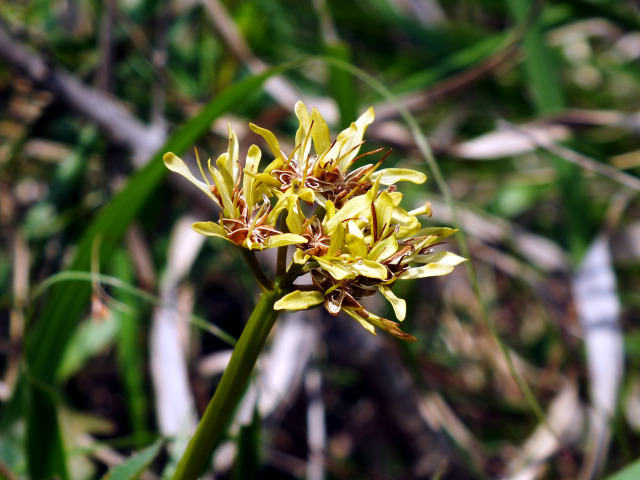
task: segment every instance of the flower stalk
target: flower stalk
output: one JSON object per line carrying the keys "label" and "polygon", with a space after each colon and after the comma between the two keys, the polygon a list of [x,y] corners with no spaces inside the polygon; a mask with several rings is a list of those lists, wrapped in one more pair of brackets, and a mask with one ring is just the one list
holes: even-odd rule
{"label": "flower stalk", "polygon": [[[263,292],[237,344],[225,373],[176,471],[175,480],[195,479],[202,473],[245,388],[254,365],[280,310],[304,310],[322,305],[332,315],[345,313],[374,335],[379,329],[407,342],[416,342],[416,338],[403,330],[401,323],[406,317],[406,302],[392,292],[395,282],[450,273],[464,259],[453,253],[433,250],[457,230],[444,227],[422,227],[417,217],[432,215],[429,202],[409,212],[400,206],[403,198],[396,185],[400,182],[422,183],[427,179],[423,173],[403,168],[379,168],[390,151],[377,162],[352,169],[355,163],[382,150],[359,154],[366,128],[375,118],[371,107],[332,141],[327,124],[317,109],[310,111],[299,101],[294,109],[299,121],[294,150],[286,155],[273,133],[250,123],[250,128],[266,142],[274,159],[260,172],[261,150],[256,144],[249,147],[244,166],[240,165],[238,138],[230,127],[228,149],[214,161],[208,160],[206,174],[197,152],[196,157],[202,180],[193,175],[184,161],[169,151],[164,157],[166,167],[183,176],[206,194],[219,209],[219,220],[195,222],[191,227],[200,234],[223,239],[240,248],[248,266]],[[361,301],[374,294],[382,295],[393,309],[397,322],[371,313]],[[275,283],[260,268],[254,252],[277,248]],[[304,273],[310,273],[312,285],[294,285],[294,281]],[[290,246],[294,252],[287,267],[287,251]],[[308,207],[314,205],[316,211],[308,216]]]}
{"label": "flower stalk", "polygon": [[273,308],[276,301],[280,299],[286,292],[277,281],[273,290],[263,292],[246,325],[232,354],[231,358],[219,384],[198,425],[196,431],[178,465],[173,480],[195,480],[201,475],[210,458],[216,444],[220,436],[224,431],[245,389],[254,366],[270,332],[277,319],[279,311]]}

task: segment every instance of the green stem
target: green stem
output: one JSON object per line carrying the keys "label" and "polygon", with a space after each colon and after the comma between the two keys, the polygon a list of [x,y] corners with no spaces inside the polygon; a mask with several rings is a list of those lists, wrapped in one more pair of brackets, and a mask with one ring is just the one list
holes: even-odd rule
{"label": "green stem", "polygon": [[254,252],[245,248],[240,247],[241,252],[256,281],[260,284],[263,290],[273,290],[274,286],[272,281],[268,278],[260,266],[258,262]]}
{"label": "green stem", "polygon": [[221,434],[223,433],[234,410],[244,391],[256,361],[277,318],[279,312],[273,308],[276,301],[287,292],[276,282],[274,290],[263,292],[240,337],[221,380],[188,446],[177,467],[173,480],[195,480],[201,475]]}

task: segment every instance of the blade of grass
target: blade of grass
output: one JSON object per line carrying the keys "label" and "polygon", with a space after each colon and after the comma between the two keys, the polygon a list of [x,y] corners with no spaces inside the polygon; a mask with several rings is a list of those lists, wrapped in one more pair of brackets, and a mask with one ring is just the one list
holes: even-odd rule
{"label": "blade of grass", "polygon": [[[118,323],[117,348],[116,355],[120,378],[124,388],[130,425],[135,438],[139,439],[143,433],[147,430],[146,426],[148,402],[146,398],[145,389],[146,382],[143,373],[145,369],[145,361],[141,344],[140,331],[141,327],[139,315],[135,312],[119,311],[112,310]],[[125,282],[130,283],[134,281],[134,275],[129,258],[125,251],[119,249],[114,256],[113,267],[115,276]],[[137,298],[132,294],[122,291],[115,291],[113,297],[126,305],[137,307]],[[139,440],[136,445],[140,446]]]}
{"label": "blade of grass", "polygon": [[146,470],[159,453],[164,441],[161,438],[137,454],[132,456],[125,462],[113,468],[108,474],[103,477],[103,480],[131,480],[138,479]]}
{"label": "blade of grass", "polygon": [[[530,91],[534,105],[538,113],[543,114],[559,111],[567,107],[555,61],[555,57],[546,44],[540,16],[532,22],[523,40],[523,48],[526,55],[524,61],[525,79]],[[585,194],[579,167],[571,164],[552,154],[551,158],[557,173],[558,187],[565,213],[561,233],[563,242],[568,249],[574,263],[577,264],[584,254],[589,244],[589,200]],[[527,0],[507,0],[507,4],[516,22],[522,22],[531,12],[531,3]]]}
{"label": "blade of grass", "polygon": [[[358,117],[357,112],[357,95],[355,86],[354,77],[347,72],[339,68],[333,67],[329,67],[329,87],[332,95],[339,109],[340,115],[340,128],[347,128],[352,120]],[[351,54],[348,45],[338,41],[325,45],[325,53],[329,56],[348,63],[351,59]]]}
{"label": "blade of grass", "polygon": [[[38,316],[42,320],[30,328],[26,339],[26,353],[32,397],[37,400],[28,404],[28,434],[27,447],[31,477],[36,478],[59,476],[66,479],[68,475],[64,466],[66,462],[60,441],[59,427],[51,415],[57,411],[53,397],[40,394],[36,383],[52,384],[64,350],[82,312],[86,309],[91,291],[91,285],[86,283],[66,282],[54,286]],[[264,81],[279,70],[274,70],[243,80],[221,93],[195,117],[174,133],[162,148],[153,156],[145,167],[132,176],[128,183],[95,218],[82,235],[70,270],[86,271],[90,269],[92,246],[96,238],[103,237],[102,257],[107,258],[113,250],[113,245],[122,235],[165,175],[166,169],[161,160],[164,153],[169,150],[180,153],[190,147],[209,127],[216,118],[243,102],[247,96],[259,89]],[[52,452],[47,457],[47,461],[43,461],[42,452]]]}
{"label": "blade of grass", "polygon": [[[48,289],[54,285],[61,282],[79,282],[98,283],[111,286],[145,301],[157,306],[172,307],[163,302],[160,298],[141,289],[124,282],[119,278],[103,274],[88,272],[65,271],[52,275],[34,288],[30,300],[32,301],[42,295]],[[236,345],[236,339],[230,334],[221,329],[215,325],[209,323],[204,319],[196,315],[183,313],[189,317],[189,321],[195,326],[217,337],[232,346]],[[183,312],[177,311],[181,315]]]}

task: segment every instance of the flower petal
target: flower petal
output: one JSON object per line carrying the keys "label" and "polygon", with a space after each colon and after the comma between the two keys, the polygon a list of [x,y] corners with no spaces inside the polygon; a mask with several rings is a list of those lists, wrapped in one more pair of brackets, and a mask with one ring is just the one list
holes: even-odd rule
{"label": "flower petal", "polygon": [[[336,212],[329,220],[327,220],[325,225],[328,232],[332,232],[337,224],[349,219],[357,217],[364,211],[370,208],[373,196],[376,192],[372,189],[364,195],[362,195],[352,198],[338,210]],[[329,209],[327,208],[327,213]]]}
{"label": "flower petal", "polygon": [[357,320],[368,330],[375,335],[374,325],[375,326],[400,339],[412,343],[418,341],[415,337],[402,331],[397,323],[370,313],[368,317],[364,318],[353,310],[346,308],[342,310]]}
{"label": "flower petal", "polygon": [[[254,204],[255,199],[261,197],[255,195],[254,187],[256,182],[255,177],[245,174],[243,178],[243,191],[248,208],[251,208]],[[248,151],[245,166],[245,172],[257,173],[261,156],[261,151],[256,145],[252,145]]]}
{"label": "flower petal", "polygon": [[397,168],[389,168],[377,171],[371,174],[371,178],[374,180],[379,180],[380,183],[384,185],[391,185],[401,181],[408,181],[415,184],[421,184],[425,182],[427,178],[425,174],[411,169]]}
{"label": "flower petal", "polygon": [[266,129],[260,127],[252,123],[249,124],[252,131],[260,135],[264,138],[268,145],[271,151],[276,159],[283,156],[278,142],[274,134],[270,131]]}
{"label": "flower petal", "polygon": [[229,172],[233,180],[234,186],[237,182],[240,171],[239,166],[239,150],[238,139],[236,134],[233,130],[229,123],[228,128],[229,143],[228,146],[228,156],[230,164],[229,167]]}
{"label": "flower petal", "polygon": [[374,110],[370,107],[365,113],[361,115],[351,127],[355,126],[355,133],[350,136],[342,146],[340,153],[342,156],[339,163],[339,169],[342,173],[349,167],[358,153],[359,149],[359,145],[362,141],[367,126],[372,123],[375,117]]}
{"label": "flower petal", "polygon": [[306,107],[302,101],[298,101],[295,105],[295,113],[299,120],[299,127],[296,133],[295,139],[296,147],[299,146],[300,150],[297,154],[297,156],[300,160],[301,169],[306,177],[306,166],[311,146],[310,137],[311,137],[310,132],[312,121]]}
{"label": "flower petal", "polygon": [[369,254],[368,258],[375,261],[382,261],[386,259],[397,252],[399,248],[398,242],[394,236],[390,234],[390,236],[381,241],[376,244]]}
{"label": "flower petal", "polygon": [[342,310],[351,316],[351,317],[355,319],[366,329],[371,333],[376,336],[375,328],[362,317],[355,312],[354,310],[346,308]]}
{"label": "flower petal", "polygon": [[354,221],[350,221],[347,223],[348,231],[346,238],[346,242],[347,248],[352,255],[356,257],[365,258],[369,257],[369,253],[368,248],[365,242],[362,232]]}
{"label": "flower petal", "polygon": [[301,244],[308,242],[304,237],[291,233],[284,233],[270,236],[264,243],[264,248],[274,248],[286,245]]}
{"label": "flower petal", "polygon": [[217,223],[209,221],[210,222],[196,222],[192,224],[192,229],[198,233],[208,236],[220,237],[229,240],[226,235],[225,229]]}
{"label": "flower petal", "polygon": [[380,286],[379,290],[385,298],[389,301],[393,308],[394,312],[396,316],[399,321],[403,321],[406,316],[406,300],[399,298],[393,293],[389,287],[384,286]]}
{"label": "flower petal", "polygon": [[305,254],[303,250],[299,249],[296,249],[294,253],[293,258],[294,263],[301,265],[305,265],[310,257],[310,256]]}
{"label": "flower petal", "polygon": [[217,198],[212,193],[209,185],[199,180],[193,175],[188,167],[182,159],[170,151],[163,156],[163,162],[168,169],[181,175],[195,185],[211,198],[219,207],[220,205]]}
{"label": "flower petal", "polygon": [[[230,218],[237,218],[235,210],[233,206],[232,198],[233,192],[233,185],[229,185],[219,170],[213,167],[209,163],[209,169],[220,195],[224,209],[225,217]],[[226,155],[224,153],[221,157]]]}
{"label": "flower petal", "polygon": [[323,303],[325,298],[321,291],[304,291],[296,290],[286,295],[277,301],[274,305],[274,310],[305,310]]}
{"label": "flower petal", "polygon": [[295,197],[296,196],[289,197],[289,202],[287,207],[288,213],[286,220],[287,227],[289,228],[289,231],[298,234],[302,233],[303,229],[303,225],[305,220],[304,213],[300,210],[299,203]]}
{"label": "flower petal", "polygon": [[344,243],[345,233],[345,229],[343,225],[339,222],[334,230],[330,238],[330,243],[329,248],[326,254],[327,257],[332,257],[336,256],[338,252]]}
{"label": "flower petal", "polygon": [[348,267],[358,275],[359,275],[374,279],[384,280],[388,277],[388,272],[387,268],[383,265],[374,261],[365,259],[358,259],[358,260],[348,265]]}
{"label": "flower petal", "polygon": [[420,267],[410,268],[401,274],[398,278],[400,280],[407,280],[432,276],[437,276],[449,274],[454,270],[454,266],[449,264],[433,263],[428,264]]}
{"label": "flower petal", "polygon": [[383,238],[390,227],[391,222],[394,211],[394,206],[393,201],[388,192],[382,191],[374,203],[375,207],[375,224],[376,232],[375,240]]}
{"label": "flower petal", "polygon": [[411,260],[418,263],[423,263],[428,264],[435,263],[448,265],[455,266],[467,260],[466,259],[451,252],[443,251],[439,252],[436,252],[424,255],[417,255]]}
{"label": "flower petal", "polygon": [[320,155],[331,147],[330,133],[329,129],[324,119],[317,108],[313,107],[311,114],[311,118],[313,122],[313,127],[312,134],[315,150],[318,155]]}
{"label": "flower petal", "polygon": [[350,266],[346,265],[342,262],[334,259],[329,260],[324,257],[319,257],[313,256],[313,257],[323,269],[327,272],[336,280],[350,279],[355,278],[356,274],[354,270],[350,268]]}
{"label": "flower petal", "polygon": [[427,227],[420,230],[416,233],[416,237],[426,237],[433,236],[433,242],[428,242],[427,246],[431,244],[441,242],[445,238],[456,233],[459,229],[454,229],[447,227]]}

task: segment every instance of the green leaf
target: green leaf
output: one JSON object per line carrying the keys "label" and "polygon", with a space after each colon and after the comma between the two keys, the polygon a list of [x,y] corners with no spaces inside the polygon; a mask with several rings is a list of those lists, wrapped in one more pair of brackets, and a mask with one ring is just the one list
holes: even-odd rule
{"label": "green leaf", "polygon": [[[343,70],[334,66],[329,66],[329,86],[331,94],[335,101],[339,109],[340,115],[340,127],[346,127],[357,117],[357,99],[359,98],[356,91],[354,76]],[[351,54],[349,46],[345,43],[336,41],[325,46],[325,54],[330,57],[349,63],[351,62]]]}
{"label": "green leaf", "polygon": [[605,478],[604,480],[635,480],[640,478],[640,460],[636,460],[636,461],[622,470],[612,475]]}
{"label": "green leaf", "polygon": [[131,480],[139,478],[141,474],[145,472],[148,467],[158,454],[163,444],[163,440],[159,439],[153,444],[138,453],[133,455],[124,463],[115,467],[103,477],[103,480]]}
{"label": "green leaf", "polygon": [[79,370],[92,358],[108,348],[114,340],[118,331],[118,323],[112,315],[103,320],[97,321],[89,319],[81,323],[78,328],[74,331],[64,355],[56,375],[56,381],[61,382],[67,380]]}
{"label": "green leaf", "polygon": [[[148,408],[146,393],[145,364],[145,353],[141,346],[142,321],[138,310],[141,300],[130,292],[114,289],[113,294],[114,298],[128,307],[133,307],[128,310],[112,310],[113,315],[118,324],[117,346],[116,355],[119,375],[121,379],[127,402],[128,416],[133,433],[137,440],[147,429],[146,423]],[[124,249],[117,251],[112,262],[114,274],[120,279],[129,283],[134,283],[134,272],[131,259]],[[142,447],[140,443],[136,441],[135,447]]]}

